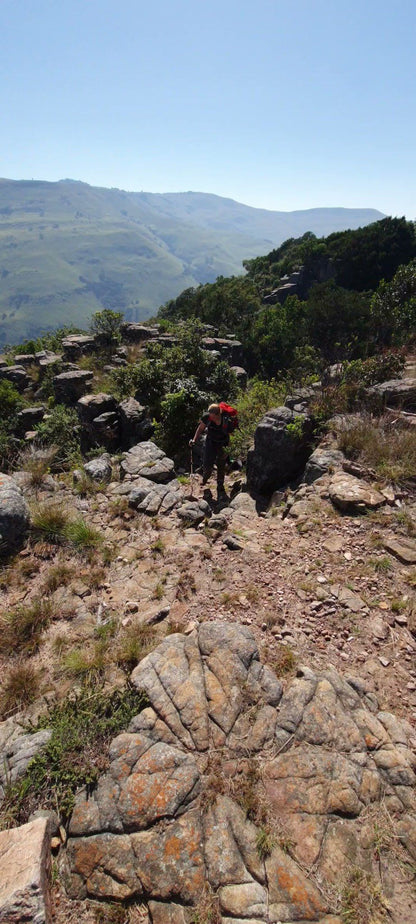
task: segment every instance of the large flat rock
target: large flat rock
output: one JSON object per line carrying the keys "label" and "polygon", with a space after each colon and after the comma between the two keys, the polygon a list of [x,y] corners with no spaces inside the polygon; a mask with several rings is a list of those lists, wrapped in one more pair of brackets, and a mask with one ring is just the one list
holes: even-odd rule
{"label": "large flat rock", "polygon": [[[416,758],[409,746],[412,729],[389,713],[379,711],[376,698],[360,679],[346,680],[333,670],[317,673],[304,666],[285,689],[271,670],[260,662],[256,641],[248,628],[221,622],[206,622],[189,635],[175,634],[169,636],[133,670],[132,683],[147,695],[150,705],[133,719],[128,730],[112,742],[109,768],[92,794],[78,793],[70,829],[69,852],[72,897],[147,901],[158,924],[188,924],[205,888],[215,895],[222,921],[254,921],[260,924],[295,921],[340,924],[325,896],[337,891],[355,866],[368,871],[381,888],[380,867],[371,836],[362,837],[362,827],[370,811],[388,812],[401,820],[396,835],[414,857]],[[258,849],[265,832],[270,832],[270,843],[265,853]],[[394,906],[394,880],[389,894]]]}
{"label": "large flat rock", "polygon": [[23,924],[27,922],[34,924],[51,924],[52,920],[50,904],[49,886],[50,868],[50,842],[47,819],[40,818],[20,827],[0,832],[0,922],[7,924]]}

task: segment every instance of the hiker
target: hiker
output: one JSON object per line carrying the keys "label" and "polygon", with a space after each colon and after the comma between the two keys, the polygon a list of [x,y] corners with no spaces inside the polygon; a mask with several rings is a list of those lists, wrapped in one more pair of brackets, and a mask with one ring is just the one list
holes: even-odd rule
{"label": "hiker", "polygon": [[236,425],[231,417],[237,413],[231,406],[229,410],[232,414],[225,412],[220,404],[210,404],[207,413],[203,414],[195,433],[194,438],[190,440],[189,444],[192,448],[194,444],[205,431],[207,431],[203,457],[203,472],[202,485],[206,484],[213,470],[215,462],[217,467],[217,484],[218,496],[225,493],[224,484],[225,468],[227,457],[225,449],[228,445],[230,432],[234,430]]}

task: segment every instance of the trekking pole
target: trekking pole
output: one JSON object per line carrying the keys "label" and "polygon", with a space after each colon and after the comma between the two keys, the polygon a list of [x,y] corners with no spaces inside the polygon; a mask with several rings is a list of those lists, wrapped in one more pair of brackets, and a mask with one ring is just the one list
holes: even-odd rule
{"label": "trekking pole", "polygon": [[193,479],[194,475],[193,466],[193,446],[191,446],[190,449],[190,480],[191,496],[193,496]]}

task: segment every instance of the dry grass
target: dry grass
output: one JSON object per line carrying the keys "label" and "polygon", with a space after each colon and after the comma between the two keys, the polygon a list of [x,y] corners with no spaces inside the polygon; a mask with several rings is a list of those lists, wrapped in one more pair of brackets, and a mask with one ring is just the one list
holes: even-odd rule
{"label": "dry grass", "polygon": [[153,648],[156,644],[157,636],[156,630],[152,626],[135,624],[127,627],[120,633],[115,653],[115,661],[123,670],[129,673]]}
{"label": "dry grass", "polygon": [[0,693],[0,717],[2,720],[33,703],[39,694],[40,688],[40,673],[38,669],[28,661],[17,661],[7,672],[1,686]]}
{"label": "dry grass", "polygon": [[32,654],[38,649],[42,634],[51,621],[53,614],[51,601],[46,598],[37,598],[27,605],[19,605],[0,613],[0,654],[5,656],[28,655]]}
{"label": "dry grass", "polygon": [[389,917],[389,909],[380,886],[371,874],[359,868],[355,868],[350,873],[341,893],[341,918],[344,924],[380,924]]}
{"label": "dry grass", "polygon": [[50,468],[56,455],[56,449],[52,447],[42,450],[36,449],[33,447],[29,447],[22,452],[19,458],[18,463],[20,468],[27,473],[27,484],[35,489],[39,488],[44,483],[45,479],[50,472]]}
{"label": "dry grass", "polygon": [[385,417],[378,419],[363,417],[359,422],[342,430],[338,438],[338,446],[347,456],[375,470],[379,477],[397,484],[402,484],[415,481],[416,475],[415,465],[416,453],[416,432],[415,428],[400,426]]}

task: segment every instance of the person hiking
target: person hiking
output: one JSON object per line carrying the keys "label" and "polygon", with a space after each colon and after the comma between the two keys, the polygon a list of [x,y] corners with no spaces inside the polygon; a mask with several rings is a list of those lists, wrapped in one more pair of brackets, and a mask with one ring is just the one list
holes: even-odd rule
{"label": "person hiking", "polygon": [[221,409],[220,404],[211,404],[207,412],[203,414],[195,433],[194,438],[189,441],[191,448],[206,430],[206,439],[203,454],[203,471],[202,484],[205,485],[212,473],[215,463],[217,468],[217,484],[218,496],[225,493],[224,484],[225,470],[227,455],[225,449],[229,442],[229,432],[231,428],[226,415]]}

